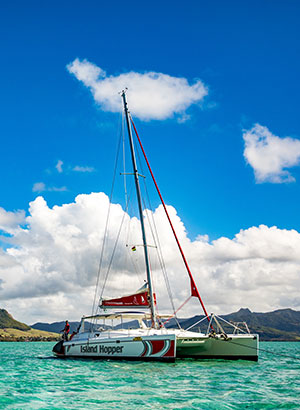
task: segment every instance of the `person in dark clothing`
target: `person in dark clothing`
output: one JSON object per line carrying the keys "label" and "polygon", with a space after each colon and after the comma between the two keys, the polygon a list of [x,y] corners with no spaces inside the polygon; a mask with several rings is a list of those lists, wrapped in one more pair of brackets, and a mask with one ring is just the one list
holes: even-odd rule
{"label": "person in dark clothing", "polygon": [[70,326],[68,320],[66,320],[65,326],[63,330],[61,331],[65,332],[63,334],[63,340],[68,341],[68,337],[70,330]]}

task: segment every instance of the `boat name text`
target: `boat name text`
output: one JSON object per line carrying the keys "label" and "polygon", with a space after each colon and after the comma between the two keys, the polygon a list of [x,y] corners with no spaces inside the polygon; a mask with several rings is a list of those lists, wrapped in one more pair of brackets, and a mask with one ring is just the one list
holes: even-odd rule
{"label": "boat name text", "polygon": [[91,346],[87,345],[85,346],[81,346],[80,350],[82,354],[83,353],[104,353],[110,355],[118,354],[122,354],[124,346],[109,346],[101,345]]}

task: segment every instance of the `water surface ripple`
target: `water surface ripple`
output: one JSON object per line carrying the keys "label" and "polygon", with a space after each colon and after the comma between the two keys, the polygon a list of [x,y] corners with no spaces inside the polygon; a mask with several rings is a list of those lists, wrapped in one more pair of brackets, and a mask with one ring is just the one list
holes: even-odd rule
{"label": "water surface ripple", "polygon": [[[260,347],[273,353],[262,352],[258,363],[239,361],[213,361],[177,360],[174,364],[114,361],[66,360],[53,358],[51,351],[53,343],[37,342],[26,343],[2,342],[0,346],[0,409],[7,409],[123,409],[192,409],[202,410],[245,409],[300,409],[300,343],[282,342],[262,343]],[[292,357],[282,357],[281,353]]]}

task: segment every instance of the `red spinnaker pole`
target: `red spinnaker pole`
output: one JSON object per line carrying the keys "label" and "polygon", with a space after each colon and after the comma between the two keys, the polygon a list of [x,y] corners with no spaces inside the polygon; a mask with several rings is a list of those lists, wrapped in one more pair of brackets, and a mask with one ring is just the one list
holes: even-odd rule
{"label": "red spinnaker pole", "polygon": [[196,285],[190,269],[184,254],[172,223],[164,201],[161,194],[156,181],[148,160],[136,128],[134,123],[131,117],[130,117],[133,127],[139,143],[152,178],[156,188],[162,204],[170,225],[176,241],[182,257],[184,263],[191,281],[191,295],[196,296],[199,300],[202,307],[204,314],[210,322],[209,316],[207,312]]}

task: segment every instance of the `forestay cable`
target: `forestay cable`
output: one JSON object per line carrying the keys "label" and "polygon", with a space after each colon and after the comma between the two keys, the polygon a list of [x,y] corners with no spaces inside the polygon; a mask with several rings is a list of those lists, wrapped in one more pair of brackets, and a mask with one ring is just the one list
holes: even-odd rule
{"label": "forestay cable", "polygon": [[[99,285],[100,276],[102,267],[104,251],[106,243],[108,227],[110,212],[111,205],[115,182],[116,177],[116,173],[119,155],[121,142],[123,131],[123,127],[121,126],[120,134],[117,146],[117,151],[114,168],[113,174],[113,178],[111,190],[109,198],[109,202],[106,220],[104,233],[101,251],[99,260],[96,285],[94,296],[92,308],[92,316],[96,313],[98,306],[95,308],[96,301]],[[123,122],[123,114],[122,112],[121,118],[122,124]]]}

